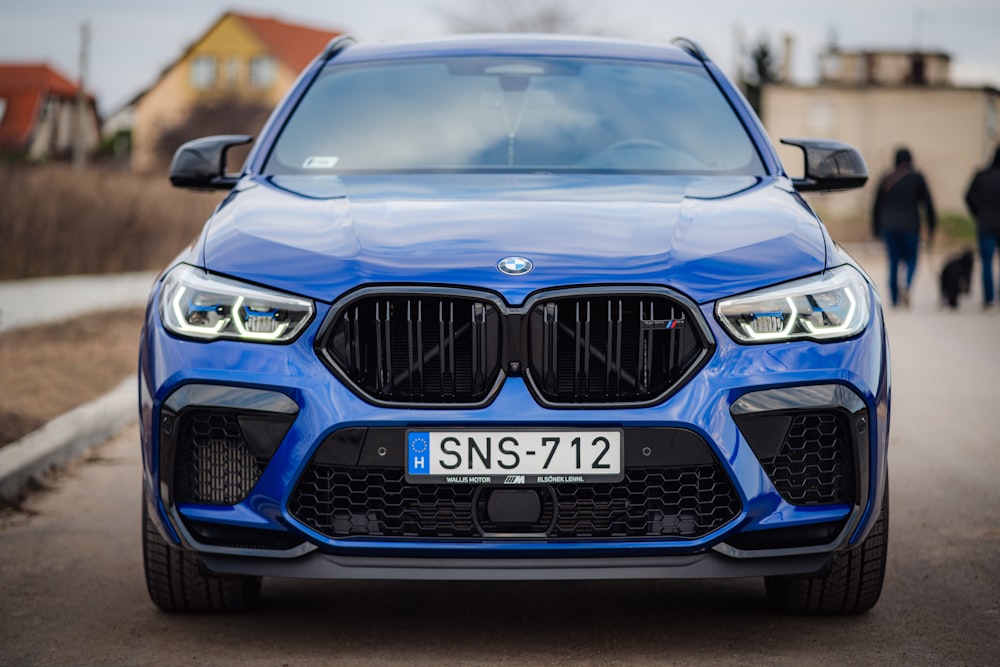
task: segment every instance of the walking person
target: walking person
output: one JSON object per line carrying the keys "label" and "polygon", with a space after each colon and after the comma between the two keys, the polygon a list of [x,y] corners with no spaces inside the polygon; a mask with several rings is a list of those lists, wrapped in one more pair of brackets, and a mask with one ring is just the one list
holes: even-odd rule
{"label": "walking person", "polygon": [[[884,240],[888,252],[889,268],[889,286],[892,305],[909,305],[909,297],[917,262],[920,234],[922,207],[928,230],[928,243],[932,240],[936,222],[936,218],[931,196],[923,175],[914,169],[911,151],[901,147],[895,154],[895,168],[880,182],[874,204],[872,220],[874,234]],[[906,267],[904,287],[900,289],[898,271],[901,261]]]}
{"label": "walking person", "polygon": [[991,166],[978,172],[973,178],[965,196],[966,203],[976,222],[979,249],[982,266],[983,306],[990,309],[993,305],[995,296],[992,267],[994,252],[1000,249],[1000,147],[997,147]]}

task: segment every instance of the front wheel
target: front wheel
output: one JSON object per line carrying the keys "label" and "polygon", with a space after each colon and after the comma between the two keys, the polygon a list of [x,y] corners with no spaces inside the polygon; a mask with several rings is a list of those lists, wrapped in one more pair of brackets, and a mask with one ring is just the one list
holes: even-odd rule
{"label": "front wheel", "polygon": [[256,576],[243,576],[225,577],[208,575],[203,573],[194,554],[174,546],[165,541],[148,515],[147,504],[144,497],[142,510],[143,530],[143,559],[148,592],[153,602],[162,610],[174,612],[207,612],[240,611],[248,609],[258,599],[261,586],[261,578]]}
{"label": "front wheel", "polygon": [[765,584],[769,601],[787,612],[805,614],[860,614],[868,611],[877,603],[882,589],[887,559],[889,513],[888,485],[886,480],[880,514],[871,531],[864,541],[851,549],[835,555],[827,571],[823,575],[765,577]]}

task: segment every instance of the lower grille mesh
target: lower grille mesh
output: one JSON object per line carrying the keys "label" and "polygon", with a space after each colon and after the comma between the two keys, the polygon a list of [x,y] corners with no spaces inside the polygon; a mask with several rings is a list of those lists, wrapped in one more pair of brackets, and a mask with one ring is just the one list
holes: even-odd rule
{"label": "lower grille mesh", "polygon": [[[737,515],[741,505],[731,484],[721,467],[716,464],[661,468],[630,468],[621,483],[571,484],[537,487],[543,500],[542,518],[525,532],[544,533],[549,539],[612,538],[698,537],[716,529]],[[402,469],[310,464],[293,493],[289,507],[293,516],[330,539],[357,536],[399,538],[478,538],[494,530],[484,513],[484,498],[494,487],[407,484]]]}
{"label": "lower grille mesh", "polygon": [[781,447],[774,457],[761,461],[765,471],[777,490],[787,502],[797,505],[811,505],[853,502],[855,494],[854,472],[851,440],[844,415],[833,412],[816,412],[794,415]]}
{"label": "lower grille mesh", "polygon": [[256,457],[247,443],[235,414],[200,411],[189,415],[184,421],[178,446],[175,479],[177,483],[177,501],[221,505],[232,505],[241,501],[255,485],[268,460]]}

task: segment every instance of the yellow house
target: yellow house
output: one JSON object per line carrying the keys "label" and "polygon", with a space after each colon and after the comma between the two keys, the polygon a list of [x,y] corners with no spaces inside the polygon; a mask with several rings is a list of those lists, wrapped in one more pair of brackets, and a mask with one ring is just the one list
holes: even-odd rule
{"label": "yellow house", "polygon": [[[163,166],[162,150],[158,151],[161,135],[183,124],[198,105],[238,100],[271,108],[281,99],[301,71],[340,32],[287,23],[276,19],[228,11],[187,48],[178,60],[165,69],[157,81],[139,97],[135,105],[132,128],[132,169],[145,173]],[[242,129],[233,127],[230,131],[236,132]]]}

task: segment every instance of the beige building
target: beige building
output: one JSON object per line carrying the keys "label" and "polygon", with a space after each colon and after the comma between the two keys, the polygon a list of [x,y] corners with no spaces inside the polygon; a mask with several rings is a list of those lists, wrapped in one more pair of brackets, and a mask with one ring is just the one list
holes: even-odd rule
{"label": "beige building", "polygon": [[304,67],[321,52],[328,42],[340,33],[234,12],[227,12],[189,46],[177,60],[165,69],[158,80],[137,98],[132,119],[132,168],[137,171],[148,171],[161,167],[156,151],[159,136],[164,132],[183,123],[194,106],[203,102],[235,98],[272,107],[282,98]]}
{"label": "beige building", "polygon": [[[1000,91],[986,87],[958,87],[950,84],[950,57],[940,53],[831,51],[821,59],[821,82],[814,87],[772,83],[763,89],[761,117],[771,137],[816,136],[844,141],[859,149],[867,162],[871,179],[863,189],[830,195],[809,195],[810,204],[844,230],[849,224],[855,238],[862,238],[869,233],[870,211],[878,181],[892,167],[895,149],[905,145],[911,149],[917,168],[925,174],[938,212],[967,215],[963,196],[972,174],[991,158],[1000,137]],[[790,173],[802,168],[797,149],[780,147],[781,155]]]}

